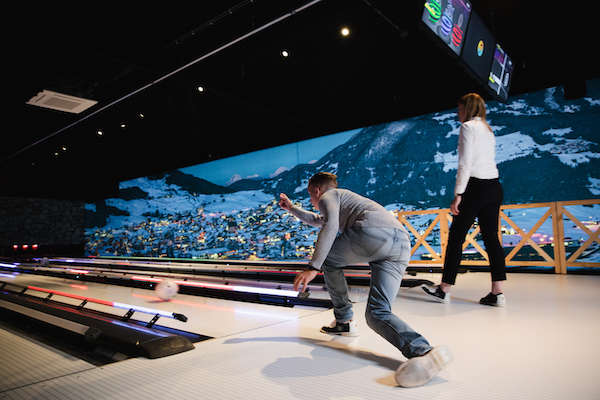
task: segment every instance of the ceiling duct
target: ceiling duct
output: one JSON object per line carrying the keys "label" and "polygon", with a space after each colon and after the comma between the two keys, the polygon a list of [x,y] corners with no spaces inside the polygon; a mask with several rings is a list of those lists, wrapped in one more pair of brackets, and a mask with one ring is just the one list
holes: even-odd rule
{"label": "ceiling duct", "polygon": [[32,105],[77,114],[96,104],[98,102],[96,101],[77,97],[55,92],[48,90],[44,90],[26,102]]}

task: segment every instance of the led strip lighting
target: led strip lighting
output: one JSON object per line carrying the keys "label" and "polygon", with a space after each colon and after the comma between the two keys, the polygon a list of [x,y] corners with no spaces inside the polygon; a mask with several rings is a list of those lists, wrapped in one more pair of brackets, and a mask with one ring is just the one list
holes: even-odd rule
{"label": "led strip lighting", "polygon": [[[258,267],[250,268],[243,268],[231,266],[232,264],[226,264],[223,270],[229,272],[246,272],[250,273],[254,272],[259,273],[286,274],[296,274],[300,271],[298,269],[286,270],[278,268],[268,267],[262,268]],[[107,264],[101,260],[91,259],[93,260],[83,259],[79,259],[75,260],[71,259],[57,259],[50,259],[49,261],[62,262],[77,262],[81,264],[103,265]],[[205,268],[201,265],[192,265],[184,263],[180,264],[169,264],[168,265],[171,269],[176,270],[178,269],[185,270],[191,267],[194,269],[205,269],[209,271],[214,271],[214,268]],[[128,262],[115,262],[114,264],[122,265],[126,266],[131,265],[155,266],[164,267],[165,263],[137,262],[132,263]],[[348,277],[359,277],[370,278],[370,272],[356,272],[344,272],[344,275]],[[89,271],[79,270],[83,273],[93,272],[94,271]],[[69,272],[78,271],[74,269]]]}
{"label": "led strip lighting", "polygon": [[[298,297],[300,292],[291,290],[275,289],[263,288],[238,285],[227,285],[196,281],[178,280],[173,280],[174,283],[181,286],[188,286],[222,290],[241,292],[263,294],[292,297]],[[158,283],[164,279],[158,278],[153,278],[135,275],[131,279],[139,281],[152,282]]]}
{"label": "led strip lighting", "polygon": [[[240,285],[228,285],[197,281],[181,280],[172,280],[178,285],[183,286],[187,286],[230,291],[271,295],[291,297],[298,297],[301,292],[292,290],[276,289],[264,288]],[[158,283],[164,279],[158,278],[154,278],[137,275],[135,275],[130,278],[133,280]],[[91,272],[87,270],[66,268],[66,272],[79,275],[85,275]],[[5,266],[15,267],[11,265],[7,265]],[[135,308],[133,305],[129,308]]]}
{"label": "led strip lighting", "polygon": [[[88,297],[78,295],[60,291],[32,286],[28,286],[14,285],[16,286],[20,286],[27,289],[71,298],[108,306],[128,310],[132,310],[161,316],[176,319],[185,322],[187,321],[187,317],[181,314],[164,311],[140,306],[117,302],[110,301]],[[15,284],[4,282],[6,284],[13,285]]]}

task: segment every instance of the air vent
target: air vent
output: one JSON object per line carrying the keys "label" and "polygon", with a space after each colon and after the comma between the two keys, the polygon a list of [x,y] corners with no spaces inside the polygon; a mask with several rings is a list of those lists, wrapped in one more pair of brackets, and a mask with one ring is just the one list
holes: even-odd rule
{"label": "air vent", "polygon": [[43,90],[26,102],[32,105],[77,114],[96,104],[97,101],[71,96],[47,90]]}

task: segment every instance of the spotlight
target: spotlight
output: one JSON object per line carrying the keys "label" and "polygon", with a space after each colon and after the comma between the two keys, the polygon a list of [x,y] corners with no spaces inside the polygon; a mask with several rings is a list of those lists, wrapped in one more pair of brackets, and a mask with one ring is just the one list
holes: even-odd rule
{"label": "spotlight", "polygon": [[97,132],[96,132],[98,136],[102,136],[103,135],[103,131],[101,130],[97,130]]}
{"label": "spotlight", "polygon": [[204,92],[205,89],[203,88],[205,87],[199,86],[197,88],[198,92]]}
{"label": "spotlight", "polygon": [[62,146],[61,147],[62,152],[63,151],[67,151],[67,147],[64,145]]}
{"label": "spotlight", "polygon": [[126,124],[125,123],[121,123],[120,126],[123,130],[124,129],[126,128]]}
{"label": "spotlight", "polygon": [[144,114],[140,112],[138,112],[137,116],[141,119],[145,118],[144,117]]}
{"label": "spotlight", "polygon": [[280,53],[282,57],[286,58],[291,54],[286,50],[282,50]]}
{"label": "spotlight", "polygon": [[345,27],[342,27],[340,31],[340,34],[345,37],[349,36],[350,32],[349,28]]}

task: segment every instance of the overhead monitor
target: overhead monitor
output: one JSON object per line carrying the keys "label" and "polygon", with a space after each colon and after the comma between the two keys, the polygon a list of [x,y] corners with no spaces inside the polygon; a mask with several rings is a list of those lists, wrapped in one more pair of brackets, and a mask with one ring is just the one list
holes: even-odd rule
{"label": "overhead monitor", "polygon": [[422,20],[427,27],[453,51],[456,55],[460,55],[462,50],[464,41],[466,28],[471,14],[471,3],[467,0],[428,0],[424,5]]}
{"label": "overhead monitor", "polygon": [[466,65],[481,81],[485,86],[487,84],[496,47],[496,40],[481,18],[473,11],[470,16],[463,47],[461,58]]}
{"label": "overhead monitor", "polygon": [[513,62],[507,53],[502,48],[499,44],[496,44],[494,55],[488,81],[489,86],[497,98],[503,101],[506,101],[508,97],[513,71]]}

